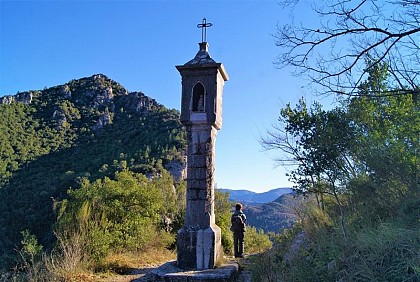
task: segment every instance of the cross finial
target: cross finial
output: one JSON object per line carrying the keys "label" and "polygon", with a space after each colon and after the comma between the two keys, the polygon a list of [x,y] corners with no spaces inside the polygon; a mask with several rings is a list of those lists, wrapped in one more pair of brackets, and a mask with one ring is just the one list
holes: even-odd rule
{"label": "cross finial", "polygon": [[206,22],[206,18],[204,17],[201,24],[197,24],[197,27],[202,29],[202,43],[206,42],[206,29],[207,27],[211,27],[213,25],[212,23],[208,23]]}

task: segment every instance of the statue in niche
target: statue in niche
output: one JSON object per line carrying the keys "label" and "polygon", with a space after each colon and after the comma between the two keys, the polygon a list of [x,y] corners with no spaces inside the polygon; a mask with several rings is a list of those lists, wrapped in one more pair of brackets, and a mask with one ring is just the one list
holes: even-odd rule
{"label": "statue in niche", "polygon": [[194,87],[193,92],[193,103],[192,111],[197,112],[204,112],[205,110],[205,91],[204,87],[201,83],[197,83]]}
{"label": "statue in niche", "polygon": [[204,107],[204,99],[203,95],[200,95],[200,97],[198,101],[197,111],[198,110],[200,112],[204,112],[205,108]]}

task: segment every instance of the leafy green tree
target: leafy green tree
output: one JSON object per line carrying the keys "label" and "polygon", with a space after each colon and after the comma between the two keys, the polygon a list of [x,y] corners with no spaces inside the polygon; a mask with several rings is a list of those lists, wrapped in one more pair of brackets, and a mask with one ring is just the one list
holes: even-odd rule
{"label": "leafy green tree", "polygon": [[284,125],[284,130],[269,133],[269,137],[261,141],[265,149],[281,149],[298,167],[289,173],[290,180],[297,184],[293,189],[299,193],[314,193],[317,197],[319,205],[323,209],[325,194],[330,195],[335,199],[340,210],[341,226],[343,237],[347,237],[344,225],[344,207],[339,195],[345,191],[345,186],[349,179],[356,174],[351,154],[352,145],[354,141],[354,130],[346,112],[342,109],[338,108],[328,111],[323,110],[320,104],[315,103],[308,109],[305,101],[301,100],[294,110],[288,104],[281,112],[280,122]]}
{"label": "leafy green tree", "polygon": [[250,254],[261,253],[262,253],[268,250],[272,247],[272,243],[268,234],[265,233],[262,229],[258,229],[254,227],[248,225],[245,238],[246,244],[246,252]]}
{"label": "leafy green tree", "polygon": [[25,268],[28,268],[35,265],[35,264],[41,257],[41,256],[43,249],[42,245],[39,244],[37,239],[36,238],[33,234],[30,234],[28,230],[25,230],[21,232],[23,238],[21,242],[22,246],[21,250],[19,252],[22,258],[24,265]]}
{"label": "leafy green tree", "polygon": [[[274,268],[279,270],[274,276],[282,280],[310,281],[316,278],[323,280],[384,280],[389,281],[416,280],[419,276],[419,271],[412,267],[414,258],[413,251],[419,248],[418,233],[419,223],[412,220],[418,217],[419,193],[418,175],[420,159],[419,151],[420,113],[415,95],[389,95],[385,93],[395,93],[388,83],[389,70],[386,64],[371,62],[368,58],[365,72],[369,74],[369,78],[361,83],[358,95],[342,103],[344,107],[325,112],[313,105],[309,110],[302,101],[294,110],[289,106],[282,110],[281,120],[286,128],[270,134],[269,148],[278,148],[291,156],[298,168],[292,171],[291,177],[296,183],[301,192],[325,194],[322,205],[313,205],[310,197],[305,205],[301,222],[302,228],[283,250],[278,250],[275,255],[278,259]],[[399,252],[393,252],[393,249],[404,249],[404,256]],[[342,137],[338,142],[330,132]],[[341,226],[340,231],[345,237],[339,235],[337,226]],[[383,261],[385,252],[387,259]],[[324,149],[330,151],[324,154]]]}
{"label": "leafy green tree", "polygon": [[158,237],[159,232],[165,232],[159,229],[162,214],[173,208],[175,203],[165,202],[166,194],[162,187],[166,184],[164,179],[157,178],[150,181],[144,176],[126,171],[116,173],[115,180],[107,178],[92,183],[87,180],[83,181],[81,188],[69,190],[69,199],[63,200],[59,206],[57,229],[61,235],[66,230],[73,230],[72,234],[81,234],[87,246],[89,255],[96,260],[101,260],[112,250],[116,252],[124,250],[142,251],[154,242]]}
{"label": "leafy green tree", "polygon": [[229,192],[224,193],[217,189],[215,189],[215,209],[216,223],[221,229],[221,237],[222,245],[226,254],[231,254],[233,250],[233,237],[230,228],[231,223],[230,221],[232,208],[232,204],[229,200]]}
{"label": "leafy green tree", "polygon": [[[348,178],[355,174],[354,166],[351,158],[350,151],[354,136],[354,130],[348,117],[343,109],[338,108],[328,111],[323,110],[320,104],[314,103],[309,109],[305,102],[302,98],[294,110],[289,104],[281,110],[280,125],[284,126],[284,130],[279,126],[275,127],[274,131],[268,132],[268,137],[262,140],[262,145],[267,149],[279,149],[284,153],[284,157],[277,160],[282,164],[289,163],[298,167],[290,173],[290,178],[297,183],[296,191],[301,193],[312,192],[318,192],[333,193],[341,186],[345,184]],[[325,190],[323,186],[316,186],[313,184],[325,182],[330,186],[330,190]]]}
{"label": "leafy green tree", "polygon": [[348,104],[348,111],[357,131],[357,141],[354,151],[360,171],[364,172],[369,178],[362,176],[353,182],[354,193],[360,197],[366,196],[366,189],[359,186],[370,187],[369,192],[376,199],[380,209],[386,207],[383,211],[390,211],[397,208],[399,201],[409,195],[418,196],[420,163],[420,152],[419,148],[420,140],[420,112],[418,108],[418,103],[413,95],[408,94],[403,96],[383,95],[387,88],[387,79],[390,75],[386,64],[373,64],[367,59],[367,71],[370,78],[361,84],[360,91],[361,96],[352,98]]}

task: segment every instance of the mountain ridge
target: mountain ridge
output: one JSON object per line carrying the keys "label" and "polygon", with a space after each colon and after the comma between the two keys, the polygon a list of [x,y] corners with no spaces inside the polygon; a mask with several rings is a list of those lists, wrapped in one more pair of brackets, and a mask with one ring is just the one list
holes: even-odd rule
{"label": "mountain ridge", "polygon": [[271,202],[275,201],[276,199],[285,194],[291,193],[294,191],[290,188],[286,187],[279,188],[275,188],[265,192],[254,192],[249,190],[243,189],[236,190],[223,188],[217,189],[220,191],[225,193],[227,192],[230,194],[229,199],[232,201],[237,201],[245,204],[252,205]]}
{"label": "mountain ridge", "polygon": [[229,193],[229,200],[232,202],[239,202],[244,205],[244,212],[247,216],[247,224],[256,228],[264,230],[264,232],[272,232],[279,233],[282,229],[291,227],[296,221],[296,217],[292,210],[297,200],[296,195],[291,188],[283,188],[275,188],[268,191],[259,193],[243,189],[235,190],[222,188],[218,190],[224,193]]}
{"label": "mountain ridge", "polygon": [[248,224],[258,229],[262,229],[266,232],[270,232],[281,233],[282,229],[291,227],[296,223],[297,217],[293,211],[293,207],[300,199],[293,193],[288,193],[282,195],[273,202],[250,205],[245,206],[244,211],[246,213],[247,217]]}

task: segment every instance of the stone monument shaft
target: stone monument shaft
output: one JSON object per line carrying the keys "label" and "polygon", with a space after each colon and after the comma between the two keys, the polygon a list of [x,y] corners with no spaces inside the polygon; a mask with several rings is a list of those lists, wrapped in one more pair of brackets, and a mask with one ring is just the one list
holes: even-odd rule
{"label": "stone monument shaft", "polygon": [[182,76],[181,122],[185,125],[187,134],[187,198],[186,211],[184,225],[178,233],[177,242],[177,262],[179,267],[185,269],[207,269],[215,267],[218,257],[221,253],[221,230],[215,223],[214,202],[215,144],[217,131],[222,127],[222,95],[224,82],[228,80],[228,76],[222,64],[214,61],[209,55],[207,42],[202,42],[195,58],[183,65],[176,67]]}

